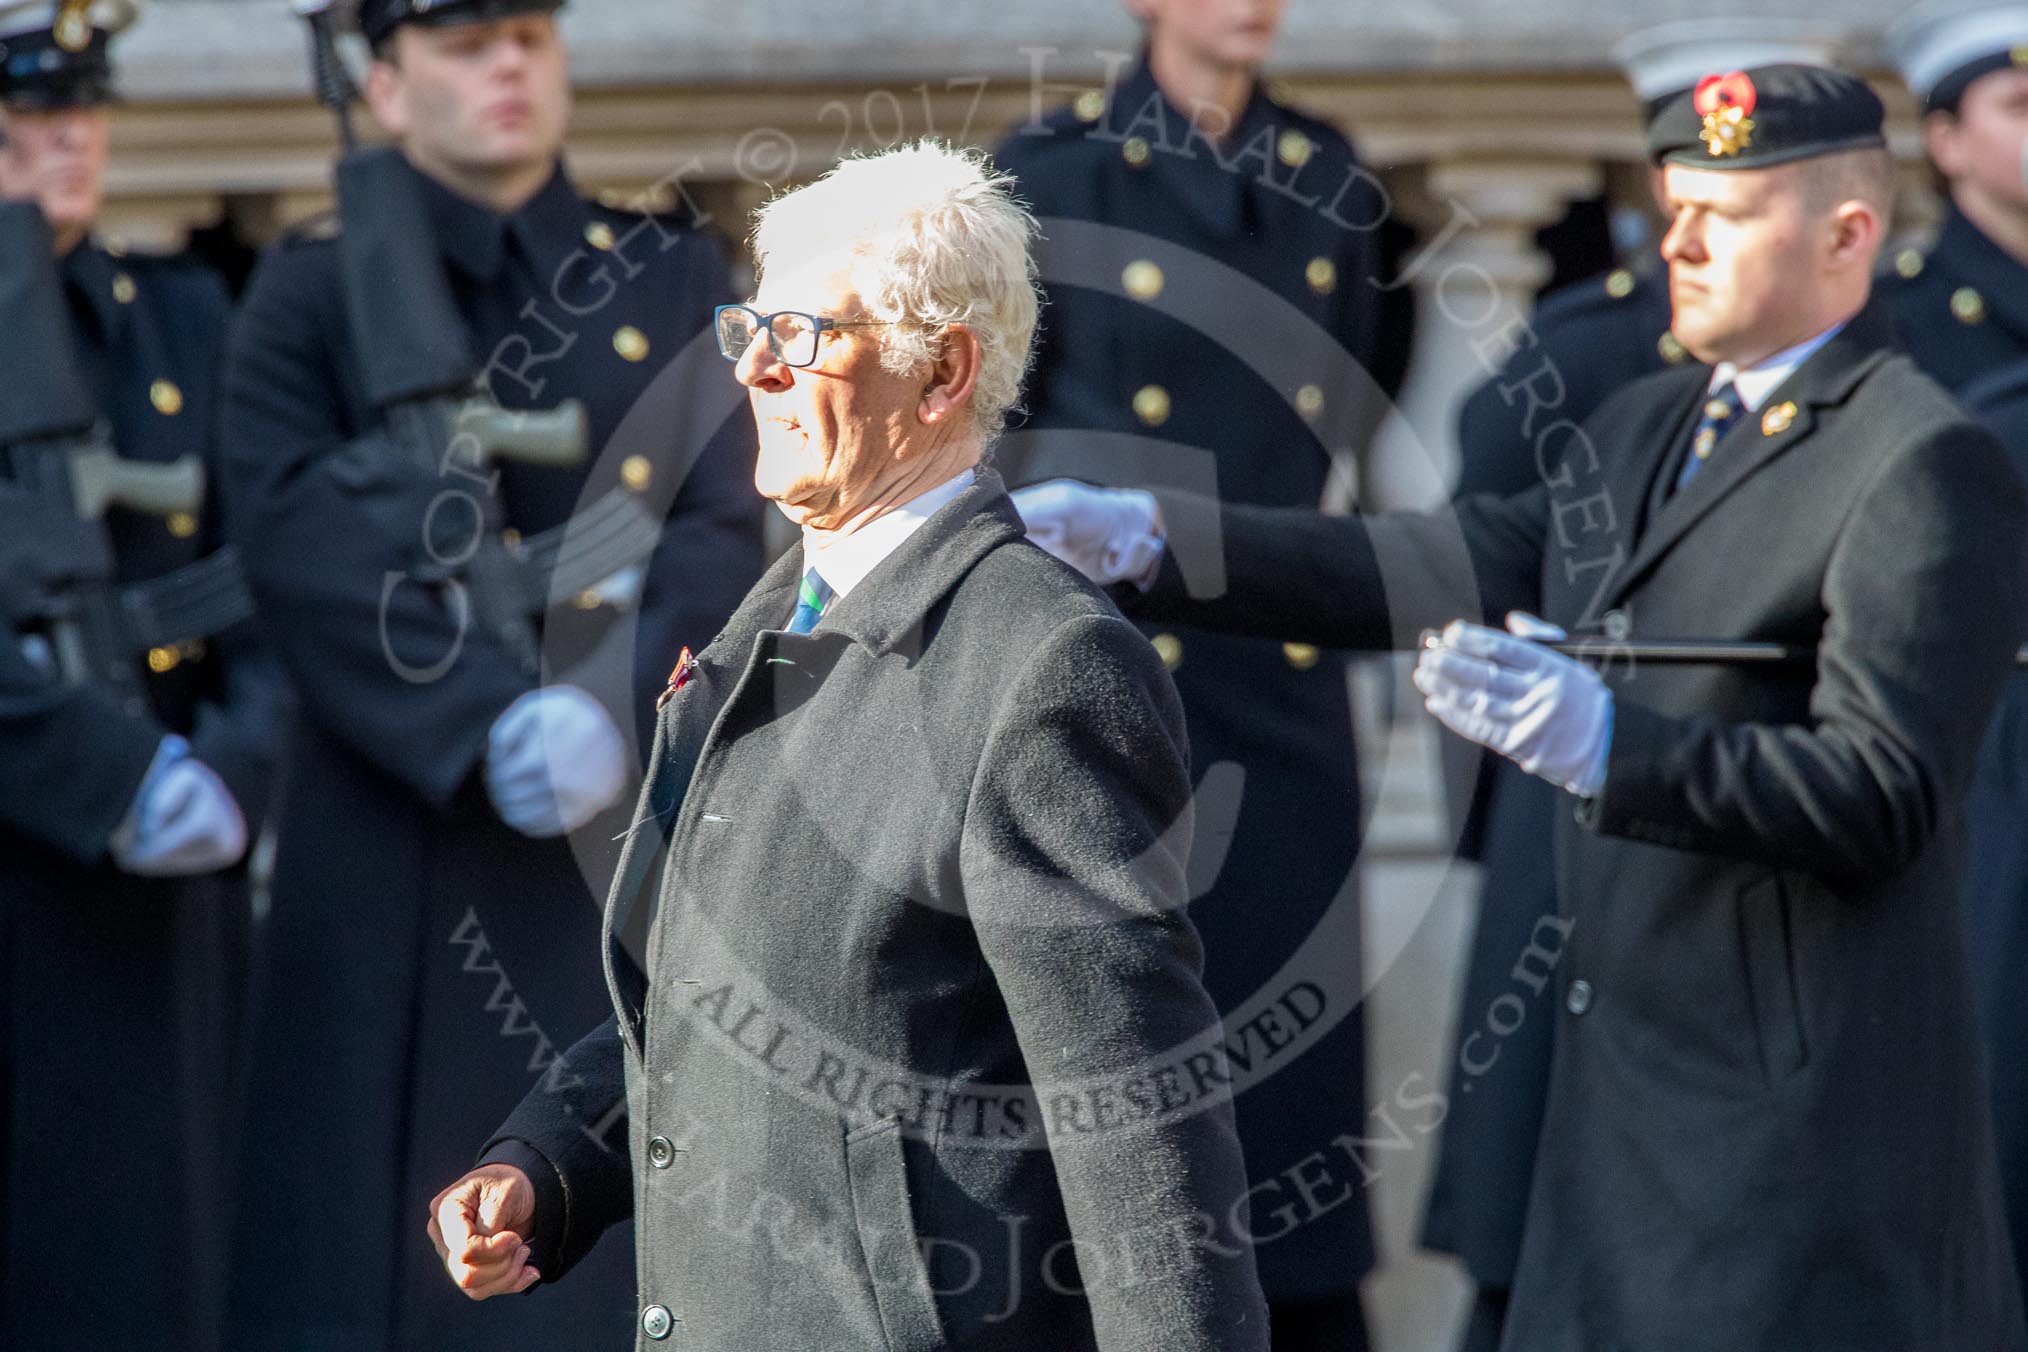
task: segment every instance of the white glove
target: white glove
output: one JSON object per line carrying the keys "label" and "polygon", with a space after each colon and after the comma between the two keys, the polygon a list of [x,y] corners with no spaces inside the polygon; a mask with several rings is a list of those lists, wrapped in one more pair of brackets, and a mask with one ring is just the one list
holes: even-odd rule
{"label": "white glove", "polygon": [[163,737],[132,806],[109,840],[109,851],[117,868],[132,875],[150,877],[177,877],[214,872],[234,865],[247,848],[247,827],[239,805],[213,770],[190,755],[189,744],[174,734]]}
{"label": "white glove", "polygon": [[499,815],[510,827],[532,838],[551,838],[579,828],[617,800],[626,784],[625,741],[602,705],[582,688],[564,685],[538,689],[519,698],[499,717],[490,732],[485,778],[488,792]]}
{"label": "white glove", "polygon": [[1610,692],[1593,669],[1529,640],[1562,640],[1564,630],[1520,611],[1508,615],[1508,633],[1456,620],[1422,649],[1413,678],[1430,712],[1456,733],[1513,759],[1521,768],[1581,796],[1594,796],[1604,785],[1614,709]]}
{"label": "white glove", "polygon": [[1012,496],[1033,542],[1102,586],[1129,579],[1145,586],[1164,549],[1154,497],[1145,491],[1099,488],[1068,479],[1057,479],[1015,491]]}

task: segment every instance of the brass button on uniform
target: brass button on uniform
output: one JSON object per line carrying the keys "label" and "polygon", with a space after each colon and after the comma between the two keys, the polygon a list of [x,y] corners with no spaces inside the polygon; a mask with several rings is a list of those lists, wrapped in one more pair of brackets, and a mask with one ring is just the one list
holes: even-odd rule
{"label": "brass button on uniform", "polygon": [[646,491],[653,479],[653,464],[645,455],[635,454],[626,458],[621,465],[620,475],[623,485],[629,490],[637,493]]}
{"label": "brass button on uniform", "polygon": [[1297,390],[1295,400],[1297,409],[1306,418],[1313,418],[1323,410],[1325,399],[1322,389],[1314,384],[1306,384]]}
{"label": "brass button on uniform", "polygon": [[1105,113],[1106,99],[1103,91],[1098,89],[1087,89],[1078,95],[1073,104],[1074,113],[1084,123],[1095,123]]}
{"label": "brass button on uniform", "polygon": [[123,271],[115,275],[112,284],[112,293],[116,301],[123,305],[133,304],[137,296],[137,287],[132,277]]}
{"label": "brass button on uniform", "polygon": [[1657,341],[1657,350],[1666,362],[1672,365],[1679,364],[1688,357],[1687,350],[1671,331],[1665,330]]}
{"label": "brass button on uniform", "polygon": [[180,388],[173,382],[165,378],[155,380],[150,387],[150,399],[153,406],[163,416],[175,416],[182,410],[184,401]]}
{"label": "brass button on uniform", "polygon": [[1635,278],[1630,269],[1618,268],[1610,272],[1605,281],[1605,290],[1609,297],[1616,299],[1624,298],[1634,290]]}
{"label": "brass button on uniform", "polygon": [[1151,260],[1141,259],[1129,263],[1122,273],[1122,285],[1129,296],[1143,302],[1154,300],[1162,292],[1165,280],[1162,268]]}
{"label": "brass button on uniform", "polygon": [[510,527],[502,529],[501,536],[502,544],[511,552],[519,549],[522,539],[522,535],[517,529]]}
{"label": "brass button on uniform", "polygon": [[195,535],[198,529],[198,522],[195,516],[188,512],[177,511],[170,514],[166,519],[166,528],[173,537],[180,539],[188,539]]}
{"label": "brass button on uniform", "polygon": [[1985,304],[1982,296],[1975,288],[1967,286],[1955,290],[1949,300],[1950,311],[1962,324],[1975,325],[1981,322],[1985,315]]}
{"label": "brass button on uniform", "polygon": [[1166,670],[1173,672],[1179,668],[1183,657],[1183,647],[1181,641],[1172,634],[1163,633],[1153,636],[1151,643]]}
{"label": "brass button on uniform", "polygon": [[659,1135],[651,1138],[647,1146],[647,1154],[650,1165],[656,1169],[668,1169],[672,1163],[676,1152],[672,1142],[667,1138]]}
{"label": "brass button on uniform", "polygon": [[124,237],[114,235],[105,237],[102,242],[103,249],[110,256],[116,258],[124,258],[128,252],[128,245]]}
{"label": "brass button on uniform", "polygon": [[573,600],[573,606],[582,611],[589,611],[598,609],[603,603],[601,593],[594,589],[587,589],[577,593]]}
{"label": "brass button on uniform", "polygon": [[641,1327],[644,1334],[652,1340],[663,1340],[668,1337],[675,1321],[669,1310],[664,1306],[657,1304],[648,1306],[643,1312],[641,1320]]}
{"label": "brass button on uniform", "polygon": [[646,358],[650,349],[649,341],[643,332],[630,324],[617,329],[612,341],[615,351],[624,359],[630,362],[640,362]]}
{"label": "brass button on uniform", "polygon": [[1327,295],[1335,290],[1339,278],[1335,263],[1329,257],[1319,256],[1310,260],[1305,269],[1305,279],[1310,288],[1319,295]]}
{"label": "brass button on uniform", "polygon": [[1169,393],[1160,385],[1150,384],[1139,389],[1132,398],[1132,408],[1138,418],[1146,425],[1152,427],[1162,425],[1170,416],[1172,404]]}
{"label": "brass button on uniform", "polygon": [[587,224],[584,233],[586,241],[599,251],[609,251],[615,246],[616,238],[610,226],[600,220]]}
{"label": "brass button on uniform", "polygon": [[147,654],[147,664],[150,671],[156,674],[165,674],[175,669],[180,663],[182,659],[181,653],[174,646],[159,646],[150,649]]}
{"label": "brass button on uniform", "polygon": [[1315,667],[1320,659],[1320,649],[1310,644],[1292,642],[1283,644],[1285,659],[1292,668],[1299,671],[1306,671]]}
{"label": "brass button on uniform", "polygon": [[1126,163],[1135,168],[1145,167],[1152,159],[1152,149],[1148,141],[1143,137],[1129,137],[1122,145],[1122,154]]}
{"label": "brass button on uniform", "polygon": [[1287,130],[1282,133],[1277,142],[1277,154],[1281,161],[1290,167],[1300,169],[1310,160],[1316,148],[1308,136],[1297,130]]}
{"label": "brass button on uniform", "polygon": [[1894,267],[1898,275],[1905,279],[1914,279],[1921,274],[1925,266],[1924,256],[1920,250],[1913,247],[1901,249],[1895,256]]}

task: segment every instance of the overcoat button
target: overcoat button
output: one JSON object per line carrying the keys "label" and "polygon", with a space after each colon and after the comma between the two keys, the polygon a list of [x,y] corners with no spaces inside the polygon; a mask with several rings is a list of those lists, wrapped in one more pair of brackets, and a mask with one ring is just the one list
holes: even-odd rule
{"label": "overcoat button", "polygon": [[1580,979],[1572,982],[1566,994],[1566,1007],[1571,1014],[1581,1016],[1591,1007],[1593,998],[1593,989],[1587,981]]}
{"label": "overcoat button", "polygon": [[674,1322],[673,1316],[667,1308],[658,1304],[647,1307],[643,1312],[641,1320],[642,1331],[649,1339],[662,1340],[669,1336]]}

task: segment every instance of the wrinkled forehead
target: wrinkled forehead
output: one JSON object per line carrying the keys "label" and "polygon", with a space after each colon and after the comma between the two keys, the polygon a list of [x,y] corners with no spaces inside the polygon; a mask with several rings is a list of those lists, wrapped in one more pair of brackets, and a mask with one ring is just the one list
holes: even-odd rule
{"label": "wrinkled forehead", "polygon": [[799,256],[771,255],[758,282],[754,299],[755,307],[766,313],[781,310],[798,310],[836,317],[848,316],[859,309],[852,258],[846,250],[828,250],[812,255]]}

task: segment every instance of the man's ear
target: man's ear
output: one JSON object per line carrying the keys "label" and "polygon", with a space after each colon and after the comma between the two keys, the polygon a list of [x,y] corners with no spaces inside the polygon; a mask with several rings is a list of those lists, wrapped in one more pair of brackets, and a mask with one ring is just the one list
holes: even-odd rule
{"label": "man's ear", "polygon": [[918,411],[919,422],[932,424],[948,421],[968,404],[975,390],[983,354],[976,333],[966,324],[950,324],[945,330],[939,355],[932,362]]}
{"label": "man's ear", "polygon": [[1847,265],[1856,262],[1870,269],[1883,237],[1885,224],[1878,210],[1864,200],[1854,198],[1841,203],[1832,211],[1831,226],[1830,261],[1837,265]]}
{"label": "man's ear", "polygon": [[[376,57],[370,63],[364,87],[362,92],[375,119],[387,134],[398,139],[408,133],[410,123],[406,83],[397,61]],[[397,33],[390,38],[389,55],[393,53],[392,44],[400,40],[401,34]]]}

